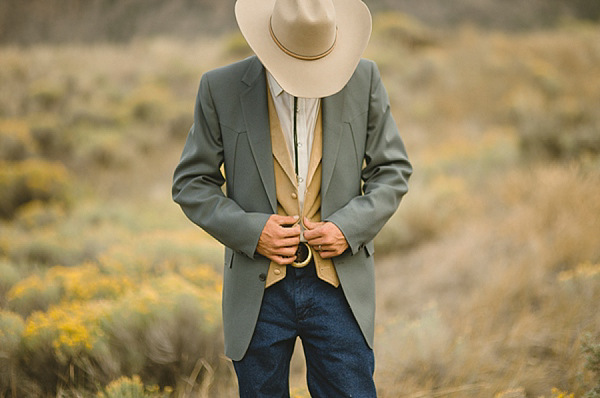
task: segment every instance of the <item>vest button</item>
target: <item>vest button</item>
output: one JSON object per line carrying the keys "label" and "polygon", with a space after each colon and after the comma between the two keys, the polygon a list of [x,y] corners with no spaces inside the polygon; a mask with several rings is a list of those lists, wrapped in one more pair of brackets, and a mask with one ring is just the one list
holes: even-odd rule
{"label": "vest button", "polygon": [[297,197],[298,197],[296,193],[292,193],[291,196],[293,199],[297,199]]}
{"label": "vest button", "polygon": [[259,276],[259,280],[263,282],[266,281],[266,274],[262,273]]}
{"label": "vest button", "polygon": [[281,274],[281,270],[279,269],[275,269],[274,272],[275,275],[279,275]]}

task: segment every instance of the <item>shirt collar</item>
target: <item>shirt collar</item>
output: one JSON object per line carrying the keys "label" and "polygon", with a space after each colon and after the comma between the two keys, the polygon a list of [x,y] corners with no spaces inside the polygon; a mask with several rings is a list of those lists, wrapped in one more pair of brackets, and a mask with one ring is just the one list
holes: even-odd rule
{"label": "shirt collar", "polygon": [[270,72],[267,71],[267,75],[270,87],[271,87],[272,91],[273,94],[278,97],[280,95],[284,92],[283,88],[280,86]]}

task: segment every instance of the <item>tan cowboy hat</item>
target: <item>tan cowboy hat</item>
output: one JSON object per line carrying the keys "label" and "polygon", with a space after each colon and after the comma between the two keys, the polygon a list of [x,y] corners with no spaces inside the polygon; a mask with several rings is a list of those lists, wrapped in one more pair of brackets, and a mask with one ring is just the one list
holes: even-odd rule
{"label": "tan cowboy hat", "polygon": [[371,15],[366,5],[360,0],[237,0],[235,7],[236,19],[243,36],[266,68],[285,91],[297,97],[320,98],[332,95],[341,90],[350,79],[368,43],[371,32]]}

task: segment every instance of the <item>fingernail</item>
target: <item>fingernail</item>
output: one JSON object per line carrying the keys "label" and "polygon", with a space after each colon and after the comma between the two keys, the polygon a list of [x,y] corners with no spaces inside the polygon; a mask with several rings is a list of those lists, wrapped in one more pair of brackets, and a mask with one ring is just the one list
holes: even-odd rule
{"label": "fingernail", "polygon": [[297,220],[299,219],[299,216],[298,215],[294,215],[293,218]]}

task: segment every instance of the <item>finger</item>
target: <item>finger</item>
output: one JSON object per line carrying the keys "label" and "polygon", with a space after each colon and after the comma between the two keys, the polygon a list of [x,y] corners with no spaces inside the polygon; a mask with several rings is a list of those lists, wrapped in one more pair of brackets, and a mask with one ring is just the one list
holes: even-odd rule
{"label": "finger", "polygon": [[296,225],[292,227],[286,227],[282,226],[280,230],[281,234],[281,238],[297,238],[298,243],[299,242],[301,231],[300,225]]}
{"label": "finger", "polygon": [[328,242],[327,242],[321,237],[320,236],[315,238],[307,236],[306,232],[305,231],[304,237],[308,244],[312,247],[319,250],[319,246],[322,246],[322,250],[325,250],[326,246]]}
{"label": "finger", "polygon": [[328,247],[321,244],[317,244],[315,245],[311,245],[314,249],[320,253],[321,253],[325,252],[329,250]]}
{"label": "finger", "polygon": [[323,258],[330,258],[338,256],[344,251],[338,248],[329,248],[323,247],[323,250],[319,252],[320,256]]}
{"label": "finger", "polygon": [[273,251],[273,254],[277,256],[288,257],[294,257],[296,253],[297,249],[297,245],[292,247],[285,247],[277,249]]}
{"label": "finger", "polygon": [[340,254],[335,251],[322,251],[324,252],[320,252],[320,256],[325,259],[331,258],[335,257],[339,255]]}
{"label": "finger", "polygon": [[323,250],[325,251],[320,251],[319,254],[321,257],[322,258],[326,259],[329,258],[334,257],[334,256],[333,252],[327,251]]}
{"label": "finger", "polygon": [[[304,232],[304,236],[309,242],[323,237],[323,230],[317,226],[311,229],[306,229]],[[324,242],[315,242],[314,243],[318,244],[321,243],[321,244]]]}
{"label": "finger", "polygon": [[296,250],[300,242],[300,238],[299,236],[295,236],[293,237],[285,238],[280,241],[280,246],[278,247],[288,247],[292,248]]}
{"label": "finger", "polygon": [[295,261],[296,257],[297,256],[281,256],[273,255],[275,256],[271,256],[270,259],[281,265],[286,265],[290,264]]}
{"label": "finger", "polygon": [[280,239],[274,242],[273,241],[272,247],[274,251],[276,250],[287,249],[296,250],[300,242],[300,239],[298,235],[294,237]]}
{"label": "finger", "polygon": [[312,230],[324,223],[320,222],[313,222],[311,221],[306,217],[303,218],[303,223],[306,229],[311,230]]}
{"label": "finger", "polygon": [[296,224],[299,218],[299,216],[286,216],[274,214],[270,218],[279,225],[282,226],[290,226]]}
{"label": "finger", "polygon": [[317,248],[319,244],[324,246],[327,244],[333,243],[328,241],[326,236],[322,228],[316,228],[318,229],[308,230],[304,230],[304,237],[310,245]]}

